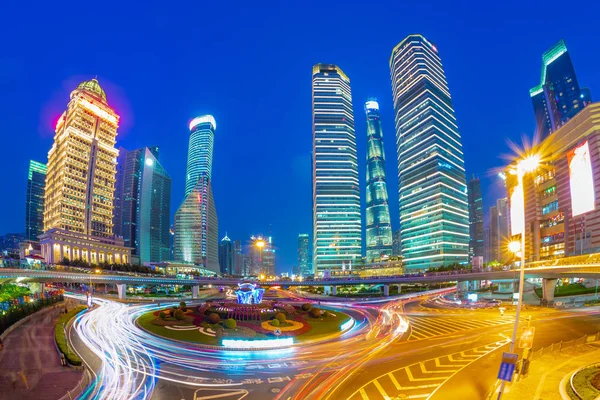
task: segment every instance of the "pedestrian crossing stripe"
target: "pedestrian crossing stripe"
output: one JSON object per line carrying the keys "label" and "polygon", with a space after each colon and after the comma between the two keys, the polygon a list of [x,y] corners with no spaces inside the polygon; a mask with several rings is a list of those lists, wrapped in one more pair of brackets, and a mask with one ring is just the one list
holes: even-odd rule
{"label": "pedestrian crossing stripe", "polygon": [[514,319],[510,317],[502,317],[486,320],[475,320],[465,317],[434,317],[412,316],[408,315],[410,330],[410,335],[408,339],[410,341],[427,339],[433,337],[440,336],[461,331],[470,330],[502,325],[514,322]]}

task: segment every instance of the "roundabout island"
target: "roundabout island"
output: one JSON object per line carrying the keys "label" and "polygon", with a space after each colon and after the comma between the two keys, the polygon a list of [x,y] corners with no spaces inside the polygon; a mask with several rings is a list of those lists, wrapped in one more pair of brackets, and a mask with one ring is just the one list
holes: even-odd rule
{"label": "roundabout island", "polygon": [[155,335],[168,339],[208,346],[217,346],[224,349],[236,349],[277,348],[337,338],[354,325],[354,318],[338,309],[318,307],[315,303],[295,303],[262,299],[263,289],[250,284],[240,284],[236,294],[237,301],[228,299],[223,301],[208,301],[188,306],[185,302],[151,311],[141,315],[135,322],[143,329]]}

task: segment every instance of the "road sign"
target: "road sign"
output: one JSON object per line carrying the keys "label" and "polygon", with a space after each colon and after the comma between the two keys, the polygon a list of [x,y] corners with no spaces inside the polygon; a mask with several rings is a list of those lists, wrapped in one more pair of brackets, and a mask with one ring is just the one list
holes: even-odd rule
{"label": "road sign", "polygon": [[281,335],[282,332],[280,328],[276,328],[274,331],[274,334],[277,336]]}
{"label": "road sign", "polygon": [[532,347],[533,340],[535,331],[535,327],[529,327],[524,329],[519,342],[519,348],[526,349],[531,349]]}
{"label": "road sign", "polygon": [[502,356],[502,363],[501,363],[498,375],[498,379],[510,382],[512,379],[515,369],[515,365],[518,360],[518,355],[513,353],[508,353],[504,352]]}

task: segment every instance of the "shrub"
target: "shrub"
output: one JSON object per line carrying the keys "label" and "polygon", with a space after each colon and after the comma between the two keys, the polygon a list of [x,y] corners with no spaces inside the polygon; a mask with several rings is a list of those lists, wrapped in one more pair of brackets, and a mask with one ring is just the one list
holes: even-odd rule
{"label": "shrub", "polygon": [[216,313],[211,313],[210,315],[209,313],[208,319],[211,323],[216,324],[220,322],[220,316]]}
{"label": "shrub", "polygon": [[312,308],[310,311],[310,315],[314,318],[319,318],[321,316],[322,312],[323,311],[317,308]]}
{"label": "shrub", "polygon": [[304,311],[308,311],[312,308],[312,304],[310,303],[306,303],[302,305],[302,310]]}
{"label": "shrub", "polygon": [[237,327],[237,323],[236,322],[233,318],[230,318],[226,320],[225,323],[226,328],[231,329],[233,329]]}
{"label": "shrub", "polygon": [[185,317],[184,313],[183,311],[179,309],[180,310],[175,311],[174,316],[175,319],[179,321],[183,320]]}
{"label": "shrub", "polygon": [[166,318],[166,313],[163,311],[162,310],[159,314],[159,318],[163,320],[167,319]]}
{"label": "shrub", "polygon": [[283,313],[278,313],[275,315],[275,319],[276,319],[281,323],[286,322],[286,315]]}
{"label": "shrub", "polygon": [[181,303],[180,301],[180,309],[184,312],[188,311],[187,310],[187,306],[186,303],[182,301]]}
{"label": "shrub", "polygon": [[332,316],[331,312],[327,311],[324,311],[322,315],[322,316],[327,317],[328,317]]}
{"label": "shrub", "polygon": [[277,327],[280,326],[280,321],[278,319],[274,319],[270,321],[270,325]]}
{"label": "shrub", "polygon": [[174,314],[178,309],[178,307],[177,306],[173,306],[171,310],[171,315],[175,315]]}
{"label": "shrub", "polygon": [[204,328],[209,328],[210,326],[210,324],[208,322],[204,321],[200,323],[200,326]]}

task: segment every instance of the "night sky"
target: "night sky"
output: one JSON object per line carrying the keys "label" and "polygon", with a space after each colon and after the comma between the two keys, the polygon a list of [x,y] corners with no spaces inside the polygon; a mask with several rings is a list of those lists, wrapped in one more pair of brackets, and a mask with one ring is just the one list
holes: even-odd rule
{"label": "night sky", "polygon": [[393,109],[388,63],[392,48],[410,33],[421,33],[438,47],[444,65],[463,141],[467,173],[482,177],[485,210],[505,192],[492,170],[504,164],[501,154],[510,154],[507,138],[520,143],[522,135],[533,136],[534,118],[528,90],[540,82],[541,54],[560,39],[565,38],[581,87],[589,87],[595,100],[600,99],[600,35],[597,25],[600,2],[524,1],[481,2],[429,1],[391,1],[238,2],[234,1],[154,2],[11,2],[3,5],[0,20],[2,51],[0,55],[0,130],[2,137],[0,215],[0,233],[23,232],[28,159],[45,162],[54,136],[53,128],[76,85],[97,75],[110,103],[122,117],[116,145],[130,149],[153,145],[160,146],[160,160],[173,179],[172,215],[183,200],[188,139],[188,122],[196,115],[212,113],[217,121],[212,180],[219,219],[219,234],[246,241],[252,233],[268,233],[271,228],[277,250],[277,272],[289,271],[297,261],[297,234],[312,230],[311,157],[311,74],[314,63],[337,63],[351,79],[360,165],[361,191],[364,198],[366,125],[363,104],[371,95],[377,98],[381,107],[393,230],[398,228],[397,174]]}

